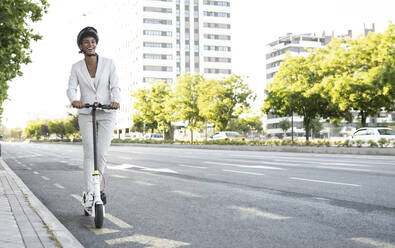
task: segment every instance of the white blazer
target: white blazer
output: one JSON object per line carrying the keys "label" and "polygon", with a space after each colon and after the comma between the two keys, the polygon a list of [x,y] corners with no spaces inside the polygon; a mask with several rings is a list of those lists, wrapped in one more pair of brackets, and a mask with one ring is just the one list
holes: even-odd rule
{"label": "white blazer", "polygon": [[[97,102],[103,104],[109,104],[112,102],[120,103],[120,89],[119,80],[117,75],[115,66],[112,60],[104,57],[98,57],[98,63],[95,78],[93,82],[90,76],[84,59],[72,65],[72,67],[68,85],[67,94],[70,102],[81,100],[84,104]],[[78,109],[78,114],[89,114],[91,110],[87,108]],[[78,86],[80,89],[80,97],[77,92]],[[108,111],[115,111],[113,110],[105,110]]]}

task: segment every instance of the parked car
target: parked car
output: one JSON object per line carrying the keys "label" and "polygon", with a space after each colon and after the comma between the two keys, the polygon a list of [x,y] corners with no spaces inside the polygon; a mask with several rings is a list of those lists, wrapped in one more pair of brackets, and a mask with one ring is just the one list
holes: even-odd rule
{"label": "parked car", "polygon": [[212,140],[217,140],[234,141],[245,141],[245,137],[240,134],[240,133],[232,131],[224,131],[222,132],[218,132],[216,133],[212,136],[211,137]]}
{"label": "parked car", "polygon": [[395,130],[394,132],[391,128],[379,127],[367,127],[358,129],[352,134],[351,139],[352,141],[363,140],[366,144],[369,140],[373,140],[377,143],[380,139],[384,138],[388,140],[393,144],[395,141]]}
{"label": "parked car", "polygon": [[158,133],[146,133],[144,136],[144,140],[164,140],[163,135]]}

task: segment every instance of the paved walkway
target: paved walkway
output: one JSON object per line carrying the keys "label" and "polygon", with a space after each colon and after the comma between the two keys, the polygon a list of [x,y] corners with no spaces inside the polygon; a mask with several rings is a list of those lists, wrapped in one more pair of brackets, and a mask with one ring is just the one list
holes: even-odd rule
{"label": "paved walkway", "polygon": [[0,248],[21,248],[25,247],[29,248],[54,247],[69,247],[75,248],[84,247],[74,237],[33,194],[22,181],[8,166],[0,157]]}

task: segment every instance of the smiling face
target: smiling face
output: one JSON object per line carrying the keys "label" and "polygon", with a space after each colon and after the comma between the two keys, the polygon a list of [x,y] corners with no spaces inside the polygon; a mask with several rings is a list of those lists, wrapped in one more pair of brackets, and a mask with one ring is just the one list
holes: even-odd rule
{"label": "smiling face", "polygon": [[89,37],[85,37],[82,41],[82,45],[81,43],[80,48],[86,55],[93,55],[95,54],[96,44],[96,39],[92,37],[88,36]]}

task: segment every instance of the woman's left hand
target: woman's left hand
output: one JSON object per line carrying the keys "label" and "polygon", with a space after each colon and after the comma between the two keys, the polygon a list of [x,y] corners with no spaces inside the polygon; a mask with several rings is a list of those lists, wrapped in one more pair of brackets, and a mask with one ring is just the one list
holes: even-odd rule
{"label": "woman's left hand", "polygon": [[110,105],[111,108],[114,109],[118,109],[120,106],[120,104],[116,102],[111,102]]}

